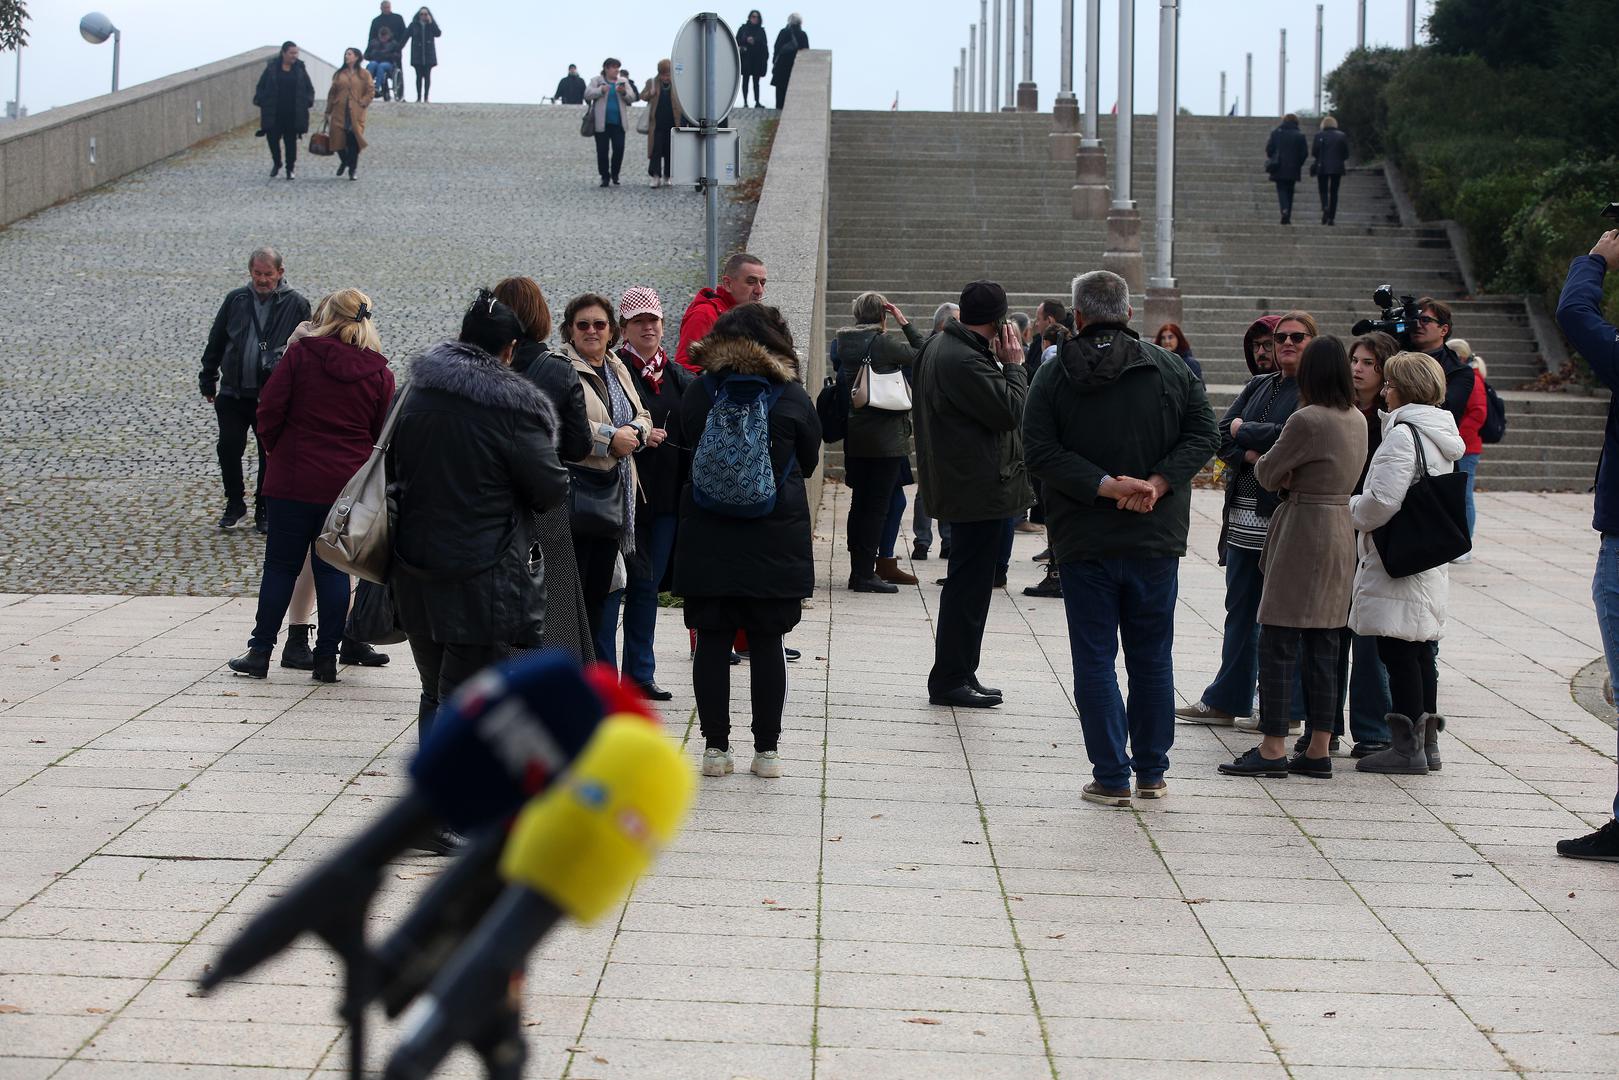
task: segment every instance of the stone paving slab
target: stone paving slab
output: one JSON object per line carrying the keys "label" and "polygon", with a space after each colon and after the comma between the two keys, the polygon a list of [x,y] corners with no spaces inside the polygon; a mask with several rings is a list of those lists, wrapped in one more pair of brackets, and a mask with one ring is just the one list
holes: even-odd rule
{"label": "stone paving slab", "polygon": [[[1010,585],[991,608],[984,676],[1008,688],[1009,704],[988,714],[929,708],[924,691],[940,563],[914,564],[925,585],[884,598],[841,589],[843,488],[828,485],[817,544],[821,586],[793,639],[806,658],[792,669],[781,781],[739,775],[704,783],[692,822],[626,904],[595,927],[562,927],[537,952],[526,989],[533,1077],[955,1078],[1274,1077],[1349,1079],[1612,1075],[1619,1048],[1611,1007],[1619,992],[1619,868],[1557,859],[1551,844],[1603,821],[1616,777],[1614,729],[1572,699],[1569,681],[1599,653],[1588,582],[1596,545],[1582,497],[1500,494],[1482,497],[1477,560],[1453,572],[1453,619],[1440,656],[1448,761],[1442,774],[1394,779],[1342,771],[1331,782],[1231,780],[1212,770],[1253,736],[1181,726],[1165,802],[1110,812],[1077,799],[1088,770],[1074,712],[1062,605],[1022,596],[1040,538],[1019,536]],[[4,1080],[248,1080],[341,1077],[344,1051],[332,958],[306,941],[208,1000],[191,997],[192,980],[248,918],[403,790],[416,682],[407,656],[322,687],[276,667],[267,683],[236,681],[223,668],[252,619],[248,599],[6,593],[0,605],[0,1008],[0,1065]],[[1212,560],[1219,496],[1197,493],[1192,554],[1184,561],[1175,658],[1179,696],[1194,699],[1217,664],[1223,579]],[[677,694],[666,721],[698,757],[683,628],[672,610],[660,619],[661,682]],[[380,933],[444,867],[413,856],[395,865],[372,918]],[[476,1077],[476,1063],[460,1053],[442,1075]]]}

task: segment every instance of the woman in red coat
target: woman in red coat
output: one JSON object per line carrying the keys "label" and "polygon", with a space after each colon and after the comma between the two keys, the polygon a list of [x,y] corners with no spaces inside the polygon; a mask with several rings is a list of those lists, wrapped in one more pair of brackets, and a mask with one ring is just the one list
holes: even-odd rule
{"label": "woman in red coat", "polygon": [[306,555],[311,560],[316,584],[318,621],[312,678],[322,682],[336,682],[337,653],[349,604],[348,575],[325,562],[312,547],[338,494],[368,458],[381,432],[394,390],[394,379],[380,346],[368,296],[352,288],[331,293],[317,306],[312,332],[289,347],[260,392],[256,426],[267,456],[264,492],[270,521],[255,626],[245,654],[228,662],[237,674],[265,679],[277,635]]}

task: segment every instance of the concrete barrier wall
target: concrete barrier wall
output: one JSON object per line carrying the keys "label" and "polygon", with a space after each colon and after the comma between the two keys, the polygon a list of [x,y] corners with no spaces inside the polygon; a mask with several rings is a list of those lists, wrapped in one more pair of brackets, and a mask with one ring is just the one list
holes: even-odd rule
{"label": "concrete barrier wall", "polygon": [[[827,220],[829,183],[831,55],[826,49],[799,52],[794,65],[788,96],[779,121],[747,249],[765,262],[769,281],[766,300],[783,311],[798,347],[805,386],[812,398],[818,393],[826,373],[825,302],[827,271]],[[819,503],[823,469],[808,482],[811,508]]]}
{"label": "concrete barrier wall", "polygon": [[[145,167],[208,139],[259,121],[258,108],[251,103],[260,73],[278,50],[270,46],[207,65],[0,126],[0,226]],[[323,97],[335,68],[306,52],[302,55],[318,97]]]}

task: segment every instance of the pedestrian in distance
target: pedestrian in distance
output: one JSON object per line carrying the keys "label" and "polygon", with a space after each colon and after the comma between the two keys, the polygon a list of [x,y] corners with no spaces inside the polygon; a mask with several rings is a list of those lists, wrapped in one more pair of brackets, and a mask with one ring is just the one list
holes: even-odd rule
{"label": "pedestrian in distance", "polygon": [[755,107],[763,107],[759,81],[767,72],[769,52],[768,35],[762,25],[762,14],[755,9],[750,11],[744,23],[737,31],[735,37],[739,53],[743,106],[747,107],[750,82]]}
{"label": "pedestrian in distance", "polygon": [[1335,225],[1340,185],[1346,171],[1350,148],[1349,137],[1341,129],[1335,117],[1330,114],[1322,118],[1320,128],[1314,137],[1311,150],[1310,172],[1317,178],[1322,211],[1322,224],[1331,226]]}
{"label": "pedestrian in distance", "polygon": [[1266,145],[1266,169],[1276,187],[1281,215],[1281,224],[1290,225],[1296,184],[1300,180],[1305,163],[1309,155],[1309,146],[1299,127],[1299,120],[1295,114],[1289,113],[1284,116],[1280,125],[1271,132]]}
{"label": "pedestrian in distance", "polygon": [[1449,475],[1465,449],[1452,415],[1442,408],[1445,380],[1438,363],[1423,353],[1401,351],[1390,358],[1384,366],[1386,411],[1382,420],[1382,438],[1366,472],[1363,492],[1351,498],[1350,513],[1357,535],[1357,559],[1350,627],[1359,638],[1374,638],[1388,678],[1392,707],[1386,718],[1392,746],[1357,761],[1358,771],[1417,775],[1442,768],[1438,739],[1446,720],[1438,713],[1436,651],[1448,610],[1448,565],[1444,564],[1407,576],[1393,577],[1387,571],[1371,534],[1398,514],[1411,487],[1423,475]]}
{"label": "pedestrian in distance", "polygon": [[[1619,330],[1602,316],[1603,286],[1606,273],[1619,268],[1619,229],[1604,232],[1589,254],[1573,259],[1555,312],[1559,326],[1599,380],[1611,390],[1619,392]],[[1602,535],[1591,591],[1611,685],[1619,687],[1619,394],[1610,400],[1602,454],[1596,479],[1593,527]],[[1619,792],[1615,793],[1611,818],[1590,834],[1558,842],[1555,849],[1562,857],[1619,862]]]}
{"label": "pedestrian in distance", "polygon": [[253,521],[260,534],[267,531],[263,490],[265,467],[264,448],[257,431],[257,407],[260,391],[282,355],[295,328],[311,316],[308,300],[285,283],[283,257],[272,247],[254,249],[248,258],[249,283],[228,292],[215,316],[202,357],[199,384],[201,395],[215,410],[219,432],[216,449],[227,504],[217,526],[225,531],[241,526],[246,519],[245,487],[241,460],[249,430],[254,431],[258,452],[258,464]]}
{"label": "pedestrian in distance", "polygon": [[[546,345],[552,331],[552,315],[539,284],[529,277],[516,276],[498,282],[493,291],[498,300],[513,312],[522,327],[510,368],[533,384],[544,395],[557,417],[556,453],[563,462],[589,454],[593,436],[585,405],[584,388],[569,359]],[[538,647],[561,649],[583,665],[596,659],[573,544],[570,511],[565,501],[534,515],[534,531],[545,569],[545,620]]]}
{"label": "pedestrian in distance", "polygon": [[285,41],[277,56],[267,63],[257,85],[253,101],[260,111],[260,133],[266,138],[272,159],[271,178],[277,177],[284,165],[286,180],[294,180],[299,138],[308,132],[310,111],[314,101],[314,89],[295,42]]}
{"label": "pedestrian in distance", "polygon": [[246,653],[228,662],[237,675],[265,679],[277,637],[305,560],[311,563],[317,594],[317,632],[313,652],[312,679],[326,683],[337,682],[338,654],[349,606],[351,584],[347,574],[324,561],[313,546],[339,493],[367,459],[379,438],[394,390],[394,379],[380,345],[369,298],[357,289],[341,289],[322,300],[317,326],[289,348],[262,388],[257,405],[257,430],[268,456],[264,487],[269,523],[255,624]]}
{"label": "pedestrian in distance", "polygon": [[637,95],[619,60],[609,57],[603,63],[601,73],[591,79],[583,99],[591,104],[600,184],[603,188],[618,184],[625,146],[625,118],[635,103]]}
{"label": "pedestrian in distance", "polygon": [[389,26],[381,26],[369,42],[365,53],[366,69],[373,77],[374,97],[387,102],[393,99],[394,76],[400,68],[403,42],[395,38]]}
{"label": "pedestrian in distance", "polygon": [[760,302],[764,299],[767,282],[767,271],[761,259],[745,252],[737,252],[726,260],[716,287],[699,289],[682,316],[675,357],[678,364],[699,375],[702,369],[689,357],[690,345],[708,333],[722,314],[741,304]]}
{"label": "pedestrian in distance", "polygon": [[1165,323],[1157,332],[1154,338],[1155,344],[1177,355],[1199,381],[1203,383],[1203,374],[1201,366],[1194,353],[1192,347],[1177,323]]}
{"label": "pedestrian in distance", "polygon": [[[1201,381],[1169,350],[1143,342],[1127,325],[1133,314],[1127,282],[1113,272],[1095,271],[1074,278],[1073,306],[1079,331],[1040,372],[1029,392],[1023,419],[1023,442],[1029,470],[1044,486],[1053,561],[1062,578],[1078,709],[1094,778],[1081,789],[1084,800],[1112,806],[1131,806],[1133,774],[1137,798],[1162,799],[1174,733],[1172,655],[1179,561],[1186,553],[1193,479],[1217,448],[1220,435]],[[1114,662],[1122,642],[1129,681],[1128,705],[1120,695]]]}
{"label": "pedestrian in distance", "polygon": [[672,132],[677,120],[672,79],[672,65],[670,60],[664,59],[658,62],[656,77],[650,81],[639,97],[648,103],[647,145],[648,169],[653,188],[670,186],[671,163],[670,159]]}
{"label": "pedestrian in distance", "polygon": [[[402,16],[394,12],[390,0],[383,0],[379,5],[379,13],[371,22],[365,38],[368,45],[377,39],[382,29],[386,28],[396,53],[402,48],[408,32],[406,23]],[[390,74],[394,96],[403,99],[403,82],[397,57],[392,60],[394,66]]]}
{"label": "pedestrian in distance", "polygon": [[918,447],[921,491],[932,515],[950,523],[951,554],[939,606],[934,662],[927,680],[930,704],[987,709],[1003,703],[1001,690],[984,686],[978,679],[982,640],[1005,536],[1011,518],[1034,503],[1023,454],[1021,427],[1027,390],[1023,348],[1008,320],[1005,290],[997,283],[981,280],[967,284],[960,297],[960,316],[927,341],[918,360],[913,415]]}
{"label": "pedestrian in distance", "polygon": [[[410,61],[415,77],[415,101],[428,103],[430,96],[432,71],[437,65],[436,40],[442,33],[440,26],[429,8],[422,6],[405,33],[410,43]],[[402,77],[399,87],[399,98],[403,100]]]}
{"label": "pedestrian in distance", "polygon": [[[855,592],[896,594],[899,584],[916,584],[915,577],[901,574],[894,558],[878,561],[884,523],[911,451],[912,435],[911,409],[870,402],[850,410],[844,443],[845,482],[851,490],[847,529],[847,546],[850,558],[849,590]],[[837,331],[838,378],[851,388],[869,364],[868,383],[882,376],[907,375],[926,340],[881,293],[868,291],[857,295],[852,306],[853,325]],[[903,336],[889,334],[888,318],[892,317]]]}
{"label": "pedestrian in distance", "polygon": [[802,18],[797,12],[788,16],[786,24],[778,34],[774,44],[771,82],[775,89],[775,107],[779,112],[784,106],[788,88],[798,52],[811,48],[808,36],[802,27]]}
{"label": "pedestrian in distance", "polygon": [[[821,431],[814,405],[802,385],[793,339],[779,310],[752,302],[724,313],[691,352],[703,371],[681,398],[681,428],[694,448],[691,479],[683,488],[675,553],[674,592],[683,598],[685,625],[697,634],[691,672],[704,744],[703,775],[716,778],[735,771],[730,738],[730,673],[732,645],[740,631],[747,634],[751,664],[750,695],[754,757],[749,771],[765,779],[783,773],[778,749],[787,690],[785,636],[801,620],[802,602],[814,592],[812,517],[804,483],[820,463]],[[745,463],[745,469],[725,470],[727,461]]]}
{"label": "pedestrian in distance", "polygon": [[343,65],[334,74],[328,94],[326,112],[332,149],[339,158],[338,177],[347,171],[351,181],[357,179],[355,168],[361,151],[368,145],[364,137],[367,113],[375,92],[374,80],[361,68],[362,53],[353,47],[345,50]]}
{"label": "pedestrian in distance", "polygon": [[574,105],[583,104],[586,89],[585,80],[579,75],[577,65],[570,64],[566,74],[559,82],[553,95],[554,101],[563,104]]}
{"label": "pedestrian in distance", "polygon": [[[1351,600],[1356,551],[1348,503],[1365,461],[1367,440],[1364,417],[1357,411],[1348,354],[1340,340],[1330,335],[1313,339],[1305,348],[1297,369],[1298,409],[1290,415],[1274,445],[1255,461],[1254,476],[1265,490],[1282,496],[1270,523],[1259,567],[1264,583],[1258,612],[1261,742],[1218,770],[1229,775],[1286,778],[1289,774],[1331,778],[1330,741],[1341,717],[1337,659]],[[1296,685],[1301,684],[1311,734],[1307,747],[1289,760],[1286,741]],[[1296,318],[1284,315],[1276,334],[1286,347]]]}
{"label": "pedestrian in distance", "polygon": [[557,350],[573,364],[582,384],[592,440],[589,452],[568,462],[573,496],[573,540],[596,657],[612,656],[616,626],[605,626],[606,604],[619,558],[630,559],[636,551],[637,520],[640,508],[638,473],[633,455],[647,447],[653,430],[650,416],[623,361],[611,351],[619,342],[619,328],[611,300],[599,294],[585,293],[571,299],[566,308],[562,332],[564,344]]}

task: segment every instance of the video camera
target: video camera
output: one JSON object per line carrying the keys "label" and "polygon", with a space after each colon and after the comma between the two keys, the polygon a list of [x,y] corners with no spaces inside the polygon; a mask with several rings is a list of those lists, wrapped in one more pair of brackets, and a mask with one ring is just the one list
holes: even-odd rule
{"label": "video camera", "polygon": [[1363,319],[1354,324],[1351,333],[1356,336],[1376,332],[1386,333],[1396,338],[1403,347],[1410,348],[1409,331],[1420,313],[1416,298],[1409,295],[1401,295],[1397,304],[1391,285],[1385,284],[1378,287],[1372,296],[1373,301],[1381,310],[1381,319]]}

